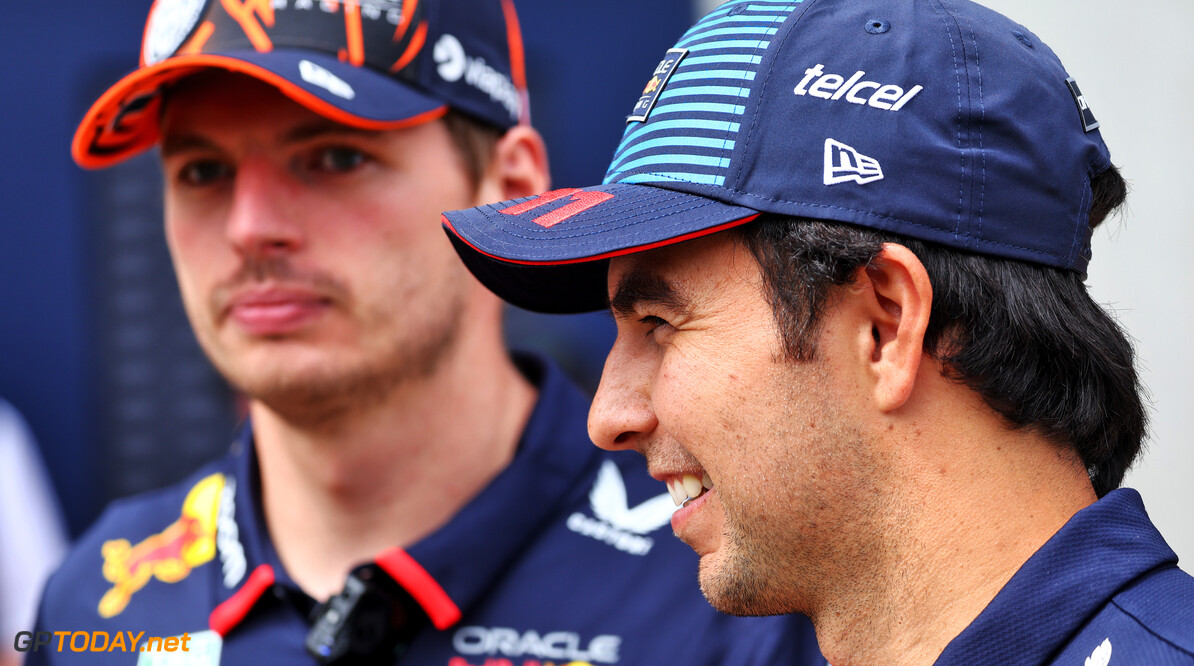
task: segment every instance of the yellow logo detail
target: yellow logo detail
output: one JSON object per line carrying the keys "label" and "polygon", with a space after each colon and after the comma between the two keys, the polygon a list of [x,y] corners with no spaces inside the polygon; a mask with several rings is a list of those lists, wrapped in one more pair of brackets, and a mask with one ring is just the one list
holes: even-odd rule
{"label": "yellow logo detail", "polygon": [[648,83],[644,89],[643,94],[649,94],[653,92],[658,88],[661,83],[661,79],[657,76],[654,76]]}
{"label": "yellow logo detail", "polygon": [[100,600],[98,611],[101,617],[108,618],[118,615],[126,608],[133,594],[142,589],[152,576],[165,583],[176,583],[186,578],[192,569],[212,560],[216,552],[216,523],[221,494],[225,483],[225,475],[216,473],[201,480],[189,491],[184,501],[180,518],[159,533],[148,537],[134,546],[126,539],[108,540],[100,548],[104,560],[103,576],[114,585]]}

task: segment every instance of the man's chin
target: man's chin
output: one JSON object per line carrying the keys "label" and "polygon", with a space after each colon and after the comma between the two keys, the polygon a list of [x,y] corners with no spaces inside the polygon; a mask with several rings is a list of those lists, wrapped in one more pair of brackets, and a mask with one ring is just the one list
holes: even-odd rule
{"label": "man's chin", "polygon": [[787,614],[795,610],[784,603],[785,592],[771,589],[772,577],[749,571],[752,563],[739,561],[729,556],[723,550],[700,557],[699,581],[702,594],[712,607],[725,614],[739,616],[765,616]]}
{"label": "man's chin", "polygon": [[371,400],[376,400],[392,386],[394,380],[385,377],[374,368],[348,368],[327,363],[316,363],[288,354],[275,359],[255,359],[251,362],[216,364],[221,373],[233,386],[250,399],[289,419],[326,419],[331,415],[352,407],[358,407]]}

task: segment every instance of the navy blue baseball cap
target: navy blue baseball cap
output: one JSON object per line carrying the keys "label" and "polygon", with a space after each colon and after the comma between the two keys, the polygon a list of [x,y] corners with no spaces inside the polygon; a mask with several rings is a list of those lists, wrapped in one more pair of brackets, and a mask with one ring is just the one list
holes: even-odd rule
{"label": "navy blue baseball cap", "polygon": [[450,107],[503,130],[528,120],[523,46],[513,0],[155,0],[144,33],[140,67],[117,82],[91,107],[76,131],[71,151],[77,163],[91,169],[111,165],[155,145],[159,139],[158,124],[163,93],[175,82],[194,73],[214,68],[247,74],[272,85],[297,102],[334,121],[365,129],[384,130],[411,126],[442,116]]}
{"label": "navy blue baseball cap", "polygon": [[465,263],[491,290],[519,307],[548,312],[581,312],[605,307],[607,259],[721,231],[770,213],[850,223],[969,251],[1085,273],[1090,254],[1091,178],[1112,165],[1098,125],[1081,92],[1051,49],[1026,28],[969,0],[730,0],[697,22],[656,67],[631,113],[602,185],[446,213],[443,222]]}

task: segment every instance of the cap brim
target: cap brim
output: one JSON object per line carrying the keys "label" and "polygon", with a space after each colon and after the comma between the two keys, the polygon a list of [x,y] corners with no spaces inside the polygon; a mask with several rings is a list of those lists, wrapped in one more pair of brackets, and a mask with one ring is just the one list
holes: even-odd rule
{"label": "cap brim", "polygon": [[482,283],[505,300],[523,309],[551,313],[573,313],[599,310],[607,306],[606,272],[610,258],[657,248],[712,234],[749,222],[758,215],[758,211],[691,194],[649,186],[618,183],[579,189],[558,190],[541,195],[443,214],[443,224],[465,264]]}
{"label": "cap brim", "polygon": [[[126,159],[158,143],[161,92],[165,86],[204,70],[220,69],[247,75],[268,83],[298,103],[331,120],[362,129],[387,130],[413,126],[442,116],[447,110],[446,104],[425,93],[370,68],[351,65],[327,54],[299,49],[279,48],[269,52],[244,51],[176,56],[130,73],[107,90],[92,106],[77,129],[72,144],[72,155],[77,163],[86,168],[102,168]],[[310,76],[321,69],[335,78]]]}

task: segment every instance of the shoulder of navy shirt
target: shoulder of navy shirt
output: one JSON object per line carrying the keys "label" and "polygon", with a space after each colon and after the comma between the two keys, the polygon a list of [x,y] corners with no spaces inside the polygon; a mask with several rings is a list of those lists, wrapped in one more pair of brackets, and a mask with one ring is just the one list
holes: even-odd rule
{"label": "shoulder of navy shirt", "polygon": [[1119,488],[1076,514],[1019,569],[974,622],[948,645],[936,664],[1073,664],[1081,666],[1115,666],[1119,664],[1194,665],[1194,578],[1177,567],[1177,557],[1150,521],[1137,491]]}
{"label": "shoulder of navy shirt", "polygon": [[[539,398],[511,465],[445,525],[405,551],[433,576],[464,615],[448,630],[425,629],[414,641],[403,663],[464,666],[488,663],[539,664],[577,662],[639,666],[668,663],[745,665],[822,664],[810,624],[803,617],[736,618],[716,613],[698,592],[695,554],[672,536],[666,522],[643,536],[624,531],[595,514],[589,494],[601,476],[609,480],[612,463],[624,484],[626,505],[631,510],[660,495],[661,484],[649,478],[639,455],[603,453],[591,445],[586,434],[587,399],[555,368],[541,359],[519,357],[520,366],[539,388]],[[251,434],[246,426],[229,454],[176,486],[114,503],[76,546],[49,583],[39,612],[38,631],[146,631],[145,636],[172,636],[212,629],[209,618],[216,607],[244,591],[254,571],[271,565],[276,578],[238,624],[223,627],[222,663],[314,663],[302,648],[308,625],[300,598],[312,603],[285,574],[263,525]],[[150,576],[142,587],[127,587],[127,608],[107,619],[98,614],[99,600],[119,585],[105,577],[104,544],[121,538],[136,546],[180,520],[182,506],[192,488],[215,473],[234,484],[234,525],[221,525],[221,536],[205,535],[220,546],[174,583]],[[88,653],[89,663],[133,663],[133,654]],[[28,655],[32,664],[69,660],[74,654],[42,650]],[[176,553],[157,553],[174,564],[181,561]]]}

